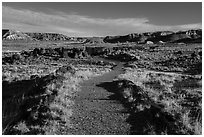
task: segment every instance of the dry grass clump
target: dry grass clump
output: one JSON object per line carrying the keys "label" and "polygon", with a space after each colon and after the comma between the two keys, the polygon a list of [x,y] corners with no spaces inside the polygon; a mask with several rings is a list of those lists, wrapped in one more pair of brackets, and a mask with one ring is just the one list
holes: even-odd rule
{"label": "dry grass clump", "polygon": [[111,71],[110,67],[106,66],[108,67],[102,67],[94,65],[89,66],[85,65],[81,66],[83,65],[80,65],[80,69],[79,67],[76,73],[76,76],[81,78],[85,80],[90,79],[88,78],[93,77],[101,75],[110,71]]}
{"label": "dry grass clump", "polygon": [[[159,134],[202,134],[202,89],[202,83],[201,85],[202,78],[198,76],[177,74],[178,73],[170,73],[150,71],[139,69],[135,70],[129,70],[124,74],[119,75],[119,79],[124,79],[132,81],[136,85],[142,89],[142,93],[138,92],[138,88],[135,88],[132,92],[132,97],[134,101],[132,102],[132,106],[134,109],[134,115],[139,115],[139,113],[144,113],[144,115],[150,112],[152,117],[151,119],[147,120],[148,122],[143,127],[146,131],[142,134],[154,134],[150,129],[154,129],[154,133]],[[155,106],[157,110],[156,113],[158,114],[152,115],[155,111],[152,111]],[[124,93],[128,90],[124,89],[123,91]],[[153,128],[147,128],[151,126]],[[142,97],[138,97],[142,95]]]}
{"label": "dry grass clump", "polygon": [[50,74],[51,73],[55,72],[60,66],[46,65],[41,64],[37,65],[3,65],[2,68],[2,80],[5,81],[10,81],[10,82],[14,81],[27,80],[35,78],[33,77],[35,76],[42,77]]}

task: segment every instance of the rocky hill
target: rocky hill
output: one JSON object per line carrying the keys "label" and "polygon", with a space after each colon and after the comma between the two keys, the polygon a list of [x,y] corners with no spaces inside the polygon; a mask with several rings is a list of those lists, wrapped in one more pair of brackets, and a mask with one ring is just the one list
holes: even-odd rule
{"label": "rocky hill", "polygon": [[149,42],[156,43],[174,42],[176,43],[180,42],[187,43],[201,43],[202,41],[202,29],[198,29],[199,30],[178,31],[180,32],[164,31],[153,32],[139,33],[135,33],[122,36],[108,36],[104,38],[104,42],[110,43],[127,42],[147,43]]}
{"label": "rocky hill", "polygon": [[25,41],[30,40],[28,41],[37,40],[32,38],[31,37],[24,33],[16,30],[3,29],[2,32],[2,40],[27,40]]}

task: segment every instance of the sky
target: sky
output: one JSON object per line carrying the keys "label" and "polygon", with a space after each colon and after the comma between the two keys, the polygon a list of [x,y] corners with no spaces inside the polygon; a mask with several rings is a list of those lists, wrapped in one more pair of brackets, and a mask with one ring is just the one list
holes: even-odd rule
{"label": "sky", "polygon": [[2,2],[2,29],[9,29],[18,30],[24,32],[44,32],[59,33],[64,34],[68,36],[84,36],[88,37],[93,36],[124,35],[132,33],[139,33],[146,32],[167,30],[172,31],[176,31],[202,28],[202,3],[200,2],[154,2],[108,2],[38,2]]}

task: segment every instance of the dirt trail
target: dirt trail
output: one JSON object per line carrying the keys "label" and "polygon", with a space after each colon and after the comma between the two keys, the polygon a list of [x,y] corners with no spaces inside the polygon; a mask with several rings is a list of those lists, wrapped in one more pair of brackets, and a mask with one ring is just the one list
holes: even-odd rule
{"label": "dirt trail", "polygon": [[[75,104],[73,110],[73,116],[71,120],[72,122],[75,126],[70,132],[71,134],[78,135],[83,135],[81,134],[88,135],[115,135],[113,134],[126,135],[131,133],[129,133],[130,129],[130,126],[126,121],[129,115],[127,111],[123,105],[115,98],[118,98],[114,94],[114,93],[107,91],[107,87],[103,88],[102,86],[98,86],[105,83],[109,83],[120,74],[123,73],[122,68],[123,64],[122,63],[118,63],[116,67],[110,72],[101,76],[99,76],[84,82],[81,85],[81,90],[78,94],[74,100],[75,100]],[[113,87],[109,86],[108,88],[110,89]]]}

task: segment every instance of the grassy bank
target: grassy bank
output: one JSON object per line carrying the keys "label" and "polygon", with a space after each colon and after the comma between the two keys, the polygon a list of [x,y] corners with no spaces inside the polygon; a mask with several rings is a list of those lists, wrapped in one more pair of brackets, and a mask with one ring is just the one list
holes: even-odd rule
{"label": "grassy bank", "polygon": [[196,134],[202,134],[202,75],[189,75],[174,73],[160,72],[150,71],[143,69],[128,69],[125,74],[121,74],[117,82],[120,93],[123,98],[129,105],[131,112],[132,126],[132,134]]}

